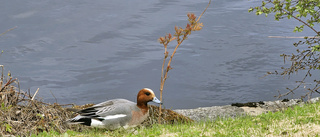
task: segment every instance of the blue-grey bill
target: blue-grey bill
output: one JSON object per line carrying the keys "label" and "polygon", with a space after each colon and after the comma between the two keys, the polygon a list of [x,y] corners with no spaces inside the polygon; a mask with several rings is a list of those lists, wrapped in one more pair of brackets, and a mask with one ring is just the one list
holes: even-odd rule
{"label": "blue-grey bill", "polygon": [[155,96],[152,101],[159,104],[163,104],[162,103],[159,99],[158,100]]}

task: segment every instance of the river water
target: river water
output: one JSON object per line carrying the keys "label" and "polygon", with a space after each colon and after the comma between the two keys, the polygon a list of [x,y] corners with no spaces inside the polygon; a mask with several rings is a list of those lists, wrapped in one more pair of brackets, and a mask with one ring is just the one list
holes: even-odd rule
{"label": "river water", "polygon": [[[187,20],[187,13],[192,12],[199,16],[207,4],[208,0],[162,0],[150,1],[138,0],[134,1],[112,0],[105,1],[101,0],[92,1],[80,0],[73,1],[55,0],[36,1],[38,0],[20,1],[13,0],[4,2],[0,6],[1,12],[0,33],[17,25],[17,28],[0,37],[0,50],[5,51],[0,57],[0,64],[4,65],[6,71],[11,71],[12,75],[18,78],[22,91],[30,90],[33,94],[38,87],[40,92],[37,96],[50,103],[57,102],[61,104],[74,103],[78,104],[95,103],[114,98],[124,98],[135,101],[137,92],[142,88],[147,87],[153,89],[159,98],[160,77],[164,48],[156,40],[167,33],[174,33],[174,25],[185,27]],[[281,76],[270,76],[261,78],[268,71],[279,70],[281,66],[285,66],[282,59],[279,55],[283,53],[290,53],[296,51],[292,44],[298,39],[284,39],[268,38],[268,36],[302,36],[306,34],[313,34],[310,30],[297,34],[291,32],[298,22],[285,20],[278,22],[271,17],[257,16],[253,13],[248,13],[248,8],[258,5],[262,2],[255,0],[214,0],[201,20],[204,25],[203,30],[193,33],[179,48],[173,60],[171,70],[164,89],[163,101],[166,108],[189,108],[224,105],[236,102],[242,102],[268,100],[276,100],[273,96],[278,94],[278,90],[285,92],[285,88],[296,86],[294,80],[298,80],[299,76],[288,79]],[[299,93],[288,98],[300,97]],[[174,46],[173,44],[170,48],[170,54]]]}

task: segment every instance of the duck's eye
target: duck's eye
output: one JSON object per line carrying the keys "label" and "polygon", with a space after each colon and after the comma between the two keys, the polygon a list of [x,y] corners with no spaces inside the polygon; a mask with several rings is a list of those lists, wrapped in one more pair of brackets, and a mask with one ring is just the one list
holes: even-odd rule
{"label": "duck's eye", "polygon": [[144,93],[148,96],[151,94],[148,92]]}

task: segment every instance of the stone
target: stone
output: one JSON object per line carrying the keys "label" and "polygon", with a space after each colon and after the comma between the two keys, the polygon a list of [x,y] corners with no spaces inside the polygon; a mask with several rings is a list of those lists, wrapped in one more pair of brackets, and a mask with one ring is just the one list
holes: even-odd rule
{"label": "stone", "polygon": [[[286,109],[289,107],[291,107],[304,104],[303,100],[299,99],[290,99],[292,100],[284,99],[286,100],[266,101],[255,102],[241,103],[233,103],[232,105],[218,106],[206,107],[202,107],[194,109],[179,109],[173,110],[176,112],[183,115],[188,117],[196,121],[210,120],[214,120],[218,118],[234,118],[234,117],[247,115],[256,116],[264,113],[273,112]],[[308,101],[309,102],[314,103],[319,101],[320,97],[316,97],[318,98],[313,98]]]}

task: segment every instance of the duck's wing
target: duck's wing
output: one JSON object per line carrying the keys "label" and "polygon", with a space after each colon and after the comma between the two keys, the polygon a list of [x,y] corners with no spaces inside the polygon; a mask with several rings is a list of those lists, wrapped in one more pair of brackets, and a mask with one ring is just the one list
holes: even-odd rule
{"label": "duck's wing", "polygon": [[130,110],[130,106],[134,106],[135,104],[135,103],[128,100],[122,99],[113,99],[115,100],[111,100],[100,103],[88,108],[76,112],[80,114],[80,116],[88,118],[94,118],[99,120],[103,120],[115,118],[120,117],[125,117],[129,115],[131,115]]}

